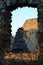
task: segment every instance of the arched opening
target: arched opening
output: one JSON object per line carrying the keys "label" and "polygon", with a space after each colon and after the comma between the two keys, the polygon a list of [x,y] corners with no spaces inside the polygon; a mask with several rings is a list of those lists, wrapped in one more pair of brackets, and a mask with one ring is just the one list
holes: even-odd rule
{"label": "arched opening", "polygon": [[[17,40],[19,40],[19,39],[16,39],[16,40],[18,43],[17,43],[18,48],[16,49],[16,44],[14,40],[15,40],[16,35],[19,28],[21,28],[22,27],[24,31],[24,33],[25,35],[24,35],[25,43],[24,44],[26,43],[27,46],[27,50],[29,50],[28,52],[27,51],[26,52],[22,52],[22,53],[27,53],[31,55],[31,57],[34,60],[38,59],[40,51],[39,51],[39,47],[38,47],[38,36],[37,36],[37,32],[38,32],[38,12],[37,12],[37,8],[33,8],[31,7],[29,8],[29,7],[22,7],[22,8],[18,8],[18,9],[11,11],[12,17],[11,17],[12,23],[11,24],[12,25],[12,32],[11,32],[12,34],[11,42],[13,43],[11,44],[11,50],[13,48],[13,50],[15,52],[15,50],[16,50],[16,52],[21,53],[19,52],[20,49],[18,49],[20,47],[22,46],[23,47],[23,45],[20,46],[19,45],[20,42],[17,41]],[[18,34],[18,38],[19,38],[19,34]],[[29,42],[29,39],[30,39],[30,42]],[[30,50],[29,50],[29,47],[30,47]],[[33,36],[30,35],[32,34]],[[28,45],[31,44],[30,46]],[[35,36],[37,37],[35,38]],[[33,40],[32,38],[34,38]],[[32,50],[32,48],[34,49]],[[31,37],[33,37],[31,38]],[[32,43],[33,42],[33,44]],[[20,32],[20,31],[19,31]],[[32,33],[33,33],[33,34]],[[22,39],[22,38],[21,38]],[[31,39],[30,38],[31,38]],[[32,40],[31,39],[32,39]],[[13,40],[13,41],[12,40]],[[22,41],[21,41],[22,42]],[[22,44],[22,43],[21,43]],[[33,46],[32,46],[33,45]],[[18,49],[18,50],[17,49]],[[31,51],[31,52],[30,51]],[[30,52],[30,53],[29,52]],[[34,54],[34,55],[33,55]]]}

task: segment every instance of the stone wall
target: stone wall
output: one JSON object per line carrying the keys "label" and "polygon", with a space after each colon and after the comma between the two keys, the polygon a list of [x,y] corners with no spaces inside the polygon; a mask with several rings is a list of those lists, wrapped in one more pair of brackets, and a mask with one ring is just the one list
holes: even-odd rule
{"label": "stone wall", "polygon": [[[41,65],[42,64],[43,65],[43,28],[42,27],[43,27],[43,0],[0,0],[0,58],[1,58],[0,60],[3,59],[3,54],[6,51],[8,52],[10,50],[10,45],[11,43],[10,42],[12,41],[10,39],[11,39],[11,24],[10,23],[11,23],[11,13],[10,12],[11,10],[16,9],[17,7],[23,7],[23,6],[31,6],[31,7],[37,7],[37,10],[38,10],[38,23],[39,23],[39,42],[40,42],[41,53],[40,53],[40,60],[39,60],[39,64]],[[37,62],[34,63],[35,64],[36,63],[37,64]],[[4,65],[1,63],[1,65]],[[33,62],[32,62],[33,63]]]}

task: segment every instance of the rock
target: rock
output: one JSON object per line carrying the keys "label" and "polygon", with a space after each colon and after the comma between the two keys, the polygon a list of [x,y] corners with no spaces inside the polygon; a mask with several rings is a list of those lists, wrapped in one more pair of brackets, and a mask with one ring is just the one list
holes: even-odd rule
{"label": "rock", "polygon": [[17,31],[15,38],[12,49],[13,49],[14,52],[20,52],[18,53],[22,52],[29,53],[29,51],[25,42],[24,37],[24,32],[23,28],[19,28]]}

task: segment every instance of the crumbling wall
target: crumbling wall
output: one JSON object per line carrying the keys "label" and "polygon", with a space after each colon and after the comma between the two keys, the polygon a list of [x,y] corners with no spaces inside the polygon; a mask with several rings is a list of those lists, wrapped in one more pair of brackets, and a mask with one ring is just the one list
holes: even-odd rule
{"label": "crumbling wall", "polygon": [[[0,60],[4,58],[3,57],[5,51],[9,51],[10,49],[10,43],[11,45],[10,41],[11,43],[10,37],[11,39],[11,23],[10,25],[11,21],[11,15],[10,11],[17,8],[18,7],[29,6],[33,7],[37,7],[38,13],[38,20],[39,26],[38,24],[39,28],[39,41],[38,42],[40,43],[40,47],[41,49],[39,62],[34,62],[34,64],[37,63],[35,64],[40,64],[41,65],[42,64],[43,65],[43,27],[42,29],[43,25],[43,0],[18,0],[20,1],[16,0],[0,0],[0,57],[1,59]],[[2,65],[2,63],[0,64]],[[32,61],[32,63],[33,63],[33,62]],[[32,65],[32,64],[31,63],[31,65]]]}

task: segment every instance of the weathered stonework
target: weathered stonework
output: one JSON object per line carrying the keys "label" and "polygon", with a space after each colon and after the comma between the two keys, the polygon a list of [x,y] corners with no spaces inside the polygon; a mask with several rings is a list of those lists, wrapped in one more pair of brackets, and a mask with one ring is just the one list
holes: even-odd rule
{"label": "weathered stonework", "polygon": [[[42,65],[43,65],[43,0],[0,0],[0,51],[1,49],[0,53],[1,51],[0,55],[0,59],[2,57],[3,59],[3,55],[4,51],[9,51],[10,49],[10,45],[11,39],[10,41],[11,35],[11,23],[10,25],[11,21],[11,15],[10,11],[19,7],[27,6],[30,7],[37,7],[38,12],[38,16],[39,30],[39,42],[41,47],[40,58],[38,62],[35,61],[34,63],[33,61],[31,65],[34,64],[35,65],[36,62],[36,65],[39,65],[37,64]],[[0,65],[2,65],[1,63]],[[2,54],[1,55],[1,53],[2,53]],[[6,63],[7,63],[7,62],[6,61]],[[9,65],[9,64],[8,63],[8,65]],[[29,63],[29,65],[30,65],[30,64]]]}
{"label": "weathered stonework", "polygon": [[[6,47],[6,50],[8,46],[9,46],[11,34],[11,27],[10,22],[11,22],[10,20],[11,16],[10,18],[10,12],[5,10],[5,11],[0,14],[1,15],[0,18],[1,16],[0,21],[0,43],[1,41],[0,45],[0,49],[2,46],[3,51]],[[6,44],[7,42],[7,46]]]}
{"label": "weathered stonework", "polygon": [[38,6],[38,16],[39,28],[39,33],[40,31],[39,35],[40,33],[39,37],[40,49],[41,47],[40,56],[40,63],[43,59],[43,5],[41,4],[39,5]]}

